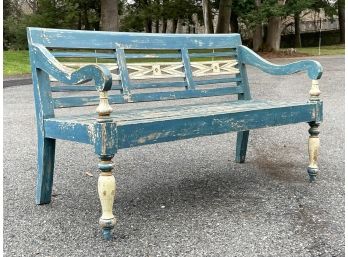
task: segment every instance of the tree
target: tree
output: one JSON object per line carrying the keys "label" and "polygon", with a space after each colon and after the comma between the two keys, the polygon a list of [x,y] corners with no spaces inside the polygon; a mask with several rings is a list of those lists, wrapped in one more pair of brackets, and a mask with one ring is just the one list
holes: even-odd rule
{"label": "tree", "polygon": [[229,32],[229,28],[231,12],[232,4],[232,0],[220,0],[219,7],[219,11],[217,24],[216,28],[215,33],[227,33]]}
{"label": "tree", "polygon": [[[255,25],[253,36],[253,50],[256,51],[260,51],[262,48],[263,41],[262,28],[262,21],[258,20],[260,21]],[[261,4],[261,0],[255,0],[255,2],[256,10],[258,10],[260,8]]]}
{"label": "tree", "polygon": [[209,34],[214,33],[213,27],[212,14],[211,9],[211,5],[210,0],[202,0],[203,17],[204,23],[204,29],[205,33]]}
{"label": "tree", "polygon": [[118,0],[100,0],[101,6],[100,29],[106,31],[119,31],[119,26],[118,5]]}
{"label": "tree", "polygon": [[345,42],[345,0],[339,0],[337,1],[338,13],[339,20],[340,36],[340,42],[343,43]]}

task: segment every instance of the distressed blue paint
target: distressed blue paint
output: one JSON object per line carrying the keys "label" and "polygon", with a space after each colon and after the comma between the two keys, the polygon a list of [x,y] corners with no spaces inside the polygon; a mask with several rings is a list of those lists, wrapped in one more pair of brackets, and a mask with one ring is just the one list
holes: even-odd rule
{"label": "distressed blue paint", "polygon": [[195,137],[225,133],[236,131],[241,131],[272,126],[277,126],[302,122],[306,122],[313,119],[313,114],[317,108],[312,104],[302,104],[304,105],[281,107],[277,108],[252,110],[245,112],[236,112],[194,117],[194,116],[189,117],[145,120],[143,122],[133,121],[118,124],[118,135],[119,133],[118,145],[119,149],[137,146],[147,144],[151,144]]}
{"label": "distressed blue paint", "polygon": [[[115,54],[111,53],[86,52],[70,52],[52,52],[52,55],[57,58],[90,58],[111,59],[116,59]],[[161,54],[155,53],[125,53],[126,59],[147,59],[151,58],[156,59],[177,59],[181,58],[181,53],[165,53]],[[189,58],[196,58],[219,57],[236,57],[236,51],[226,51],[224,52],[217,52],[195,53],[189,53]]]}
{"label": "distressed blue paint", "polygon": [[81,84],[93,80],[95,81],[95,85],[97,90],[102,91],[106,91],[110,89],[112,85],[112,77],[110,72],[104,65],[98,64],[90,64],[83,67],[75,71],[70,71],[66,69],[59,62],[43,45],[37,44],[29,45],[30,49],[30,54],[36,58],[32,58],[32,65],[43,70],[47,73],[61,82],[67,84]]}
{"label": "distressed blue paint", "polygon": [[130,84],[130,80],[127,67],[124,49],[118,48],[116,48],[116,52],[117,60],[119,71],[119,75],[121,79],[121,83],[124,95],[127,96],[126,100],[130,94],[130,89],[129,91]]}
{"label": "distressed blue paint", "polygon": [[146,33],[112,32],[104,32],[84,31],[57,29],[29,28],[27,29],[31,32],[31,36],[29,39],[29,44],[34,43],[39,43],[51,48],[102,49],[114,49],[116,42],[118,47],[126,49],[178,49],[182,48],[195,49],[233,48],[241,44],[241,39],[239,34],[215,34],[207,36],[203,34],[168,34]]}
{"label": "distressed blue paint", "polygon": [[264,59],[248,48],[244,46],[239,46],[238,49],[240,59],[243,63],[251,65],[258,68],[267,73],[275,75],[287,75],[295,73],[302,71],[307,71],[309,78],[313,80],[320,79],[322,75],[323,69],[320,63],[316,61],[310,60],[306,60],[300,61],[285,65],[276,65],[271,63]]}
{"label": "distressed blue paint", "polygon": [[[55,109],[56,108],[65,108],[72,107],[87,106],[98,105],[99,101],[99,96],[95,95],[97,96],[84,96],[64,97],[58,97],[53,99]],[[109,103],[112,104],[118,104],[125,103],[123,96],[119,94],[120,95],[109,95]]]}
{"label": "distressed blue paint", "polygon": [[183,48],[184,49],[181,49],[182,58],[184,66],[185,78],[185,80],[187,84],[187,88],[190,90],[196,89],[195,88],[195,83],[194,83],[192,74],[190,61],[189,58],[188,50]]}
{"label": "distressed blue paint", "polygon": [[50,138],[65,140],[71,141],[88,144],[93,144],[93,137],[91,137],[92,133],[91,128],[94,127],[89,124],[85,123],[81,123],[77,120],[69,119],[71,120],[65,120],[53,118],[49,119],[46,119],[44,125],[45,133],[45,137]]}
{"label": "distressed blue paint", "polygon": [[113,123],[105,122],[103,123],[95,123],[94,126],[94,133],[95,135],[93,145],[94,143],[95,153],[101,156],[112,156],[117,152],[118,140],[117,126],[116,123]]}
{"label": "distressed blue paint", "polygon": [[[51,199],[54,169],[55,145],[55,139],[51,139],[45,138],[44,120],[48,118],[54,117],[54,113],[53,104],[51,100],[51,94],[49,80],[47,74],[40,70],[32,66],[32,73],[34,89],[34,94],[36,114],[38,143],[37,160],[37,170],[38,170],[36,182],[36,204],[45,204],[50,203]],[[34,57],[32,54],[30,54],[31,61]]]}
{"label": "distressed blue paint", "polygon": [[[245,65],[249,64],[271,74],[284,75],[306,70],[311,79],[320,79],[322,72],[322,67],[318,62],[305,60],[286,65],[275,65],[266,61],[241,44],[240,34],[201,35],[126,33],[82,31],[28,28],[28,38],[34,88],[35,107],[38,132],[38,168],[36,202],[40,204],[50,203],[53,179],[55,144],[56,139],[68,140],[93,145],[95,152],[100,158],[99,168],[103,171],[112,170],[104,160],[110,160],[119,149],[188,138],[232,132],[237,131],[236,162],[244,162],[247,148],[249,130],[272,126],[277,126],[301,122],[308,122],[312,128],[309,133],[316,133],[315,128],[323,119],[323,105],[321,101],[311,101],[307,103],[298,103],[252,100],[249,87]],[[114,94],[109,92],[109,103],[119,103],[153,101],[238,94],[238,100],[234,101],[205,104],[201,103],[168,107],[146,108],[135,110],[120,111],[115,108],[108,122],[98,123],[96,114],[61,117],[54,117],[54,108],[94,105],[99,104],[99,96],[83,95],[83,91],[104,91],[113,90]],[[130,81],[127,66],[127,60],[136,58],[180,58],[184,65],[185,81],[155,82],[143,82],[139,83]],[[196,79],[192,75],[190,64],[191,58],[211,57],[230,57],[237,58],[240,73],[233,77]],[[117,60],[120,73],[120,82],[112,82],[111,72],[104,66],[97,64],[87,65],[77,70],[70,69],[62,65],[55,57],[104,58]],[[177,50],[179,53],[167,53],[161,52],[148,54],[144,53],[125,53],[125,49],[153,50]],[[52,92],[68,92],[70,91],[80,91],[82,96],[52,97]],[[136,93],[132,89],[167,88],[168,92]],[[229,87],[202,89],[202,84],[232,83]],[[49,75],[55,78],[64,85],[50,87]],[[110,50],[115,53],[92,53],[90,49],[103,50]],[[109,238],[111,226],[104,226],[105,236]],[[59,52],[50,53],[46,48],[60,48]],[[93,86],[83,85],[77,86],[91,80],[95,81]],[[84,52],[64,52],[64,49],[76,49]],[[317,171],[308,169],[309,176],[314,177]],[[200,49],[217,49],[212,52],[201,52]],[[179,88],[170,92],[170,87]]]}
{"label": "distressed blue paint", "polygon": [[55,57],[60,58],[64,57],[65,58],[95,58],[110,59],[114,59],[116,58],[115,54],[105,53],[87,52],[52,52],[52,55]]}
{"label": "distressed blue paint", "polygon": [[247,149],[249,133],[249,130],[245,130],[247,131],[238,131],[237,133],[236,152],[235,161],[238,163],[244,163],[245,161]]}
{"label": "distressed blue paint", "polygon": [[[136,83],[132,83],[132,88],[135,89],[161,88],[171,87],[171,88],[175,87],[182,88],[186,86],[186,82],[180,81],[171,81],[167,82],[152,82]],[[95,91],[95,86],[89,86],[75,85],[71,86],[63,85],[59,85],[55,86],[52,86],[51,89],[52,92],[59,92],[80,91]],[[230,77],[226,78],[208,79],[200,80],[196,80],[194,81],[196,86],[211,84],[227,83],[236,82],[241,82],[241,78],[237,77]],[[122,86],[120,85],[113,85],[111,89],[112,90],[122,90]]]}
{"label": "distressed blue paint", "polygon": [[205,89],[201,90],[197,89],[198,90],[193,90],[162,92],[150,93],[132,94],[130,102],[136,102],[157,101],[183,99],[191,98],[204,97],[219,96],[231,94],[234,94],[242,92],[242,91],[241,87],[225,87],[223,88]]}

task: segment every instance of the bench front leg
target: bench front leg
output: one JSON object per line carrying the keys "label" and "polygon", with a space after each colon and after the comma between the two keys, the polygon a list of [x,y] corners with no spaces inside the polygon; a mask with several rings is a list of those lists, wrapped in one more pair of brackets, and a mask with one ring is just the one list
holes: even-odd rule
{"label": "bench front leg", "polygon": [[[317,175],[319,169],[318,168],[318,162],[319,144],[320,146],[319,139],[319,127],[320,123],[316,121],[311,121],[313,122],[309,122],[310,127],[309,132],[310,136],[308,142],[309,161],[309,165],[307,169],[308,174],[310,178],[310,182],[314,181]],[[319,87],[318,80],[312,80],[312,86],[310,92],[309,90],[310,98],[310,102],[317,102],[321,99],[319,99],[320,93]]]}
{"label": "bench front leg", "polygon": [[319,144],[320,146],[319,139],[319,123],[313,122],[309,122],[310,127],[309,131],[310,135],[308,142],[309,161],[309,165],[307,169],[308,174],[310,178],[310,182],[314,181],[317,175],[319,169],[318,168],[318,163],[317,158],[318,160]]}
{"label": "bench front leg", "polygon": [[104,239],[111,240],[112,238],[111,230],[113,229],[116,223],[116,219],[113,213],[113,205],[115,196],[115,192],[116,188],[115,178],[112,173],[113,166],[113,162],[111,160],[113,157],[113,155],[100,155],[100,161],[98,165],[100,172],[98,182],[98,192],[102,208],[102,215],[99,221],[99,225],[101,226]]}

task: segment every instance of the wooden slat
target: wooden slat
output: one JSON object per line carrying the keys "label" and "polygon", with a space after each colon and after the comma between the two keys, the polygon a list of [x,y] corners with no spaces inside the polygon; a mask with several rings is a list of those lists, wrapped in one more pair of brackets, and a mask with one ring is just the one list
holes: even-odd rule
{"label": "wooden slat", "polygon": [[213,34],[208,36],[201,34],[188,35],[184,34],[173,34],[147,33],[112,32],[98,31],[84,31],[56,29],[28,28],[28,37],[29,43],[38,43],[50,48],[88,49],[114,49],[118,47],[126,49],[179,49],[183,48],[192,49],[203,49],[234,48],[241,45],[241,39],[239,34]]}
{"label": "wooden slat", "polygon": [[[126,58],[129,59],[140,59],[157,58],[162,59],[160,58],[167,59],[177,59],[181,58],[181,54],[180,53],[166,54],[159,54],[153,53],[149,54],[141,53],[132,54],[130,53],[126,54]],[[217,52],[197,53],[189,53],[189,57],[192,58],[199,58],[218,57],[235,57],[236,55],[236,51],[229,51],[227,52]]]}
{"label": "wooden slat", "polygon": [[[72,86],[68,85],[59,85],[55,86],[52,86],[51,89],[52,92],[62,92],[79,91],[96,91],[95,85],[94,87],[93,85],[89,86],[73,85]],[[111,89],[112,90],[120,90],[122,89],[121,85],[113,85]]]}
{"label": "wooden slat", "polygon": [[193,80],[192,72],[191,68],[190,59],[188,54],[188,50],[186,49],[181,49],[182,58],[184,66],[185,78],[185,80],[187,84],[187,88],[191,90],[192,90],[195,88],[195,84]]}
{"label": "wooden slat", "polygon": [[[112,104],[119,104],[127,102],[138,102],[157,101],[170,100],[203,97],[218,96],[241,93],[242,89],[241,87],[222,87],[224,88],[219,88],[199,90],[188,90],[178,91],[164,92],[142,93],[135,93],[127,97],[125,101],[123,95],[109,95],[109,102]],[[55,109],[56,108],[62,108],[82,106],[86,106],[97,105],[99,102],[99,96],[75,96],[73,97],[58,97],[53,99]]]}
{"label": "wooden slat", "polygon": [[68,58],[95,58],[110,59],[114,59],[116,58],[115,54],[107,53],[86,52],[54,52],[53,50],[52,55],[58,58],[63,58],[61,57]]}
{"label": "wooden slat", "polygon": [[236,94],[241,93],[242,89],[241,87],[226,87],[222,88],[218,88],[201,90],[188,90],[178,91],[166,92],[146,93],[132,94],[131,99],[132,102],[159,101],[168,100],[182,99],[202,97],[219,96],[223,95]]}
{"label": "wooden slat", "polygon": [[[52,55],[58,58],[91,58],[112,59],[116,59],[116,55],[111,53],[106,53],[84,52],[52,52]],[[161,54],[155,53],[125,53],[127,59],[147,59],[151,58],[162,59],[176,59],[181,58],[181,53],[165,53]],[[236,51],[228,51],[224,52],[218,52],[196,53],[189,53],[190,58],[195,58],[218,57],[232,57],[236,55]]]}
{"label": "wooden slat", "polygon": [[[99,101],[99,96],[76,96],[72,97],[58,97],[53,99],[54,107],[57,108],[77,107],[80,106],[89,106],[98,105],[100,100]],[[125,101],[123,95],[109,95],[109,103],[112,104],[118,104],[125,103]]]}
{"label": "wooden slat", "polygon": [[126,122],[119,122],[117,127],[118,139],[118,148],[126,148],[141,145],[157,143],[208,135],[227,133],[233,131],[244,131],[252,129],[290,124],[301,122],[307,122],[315,120],[316,106],[306,103],[301,105],[287,106],[281,106],[269,108],[254,108],[237,112],[208,113],[208,115],[198,114],[196,117],[194,112],[190,115],[178,115],[178,117],[138,120]]}
{"label": "wooden slat", "polygon": [[[170,87],[172,88],[175,87],[183,87],[187,85],[186,82],[182,81],[171,81],[167,82],[160,82],[136,83],[132,83],[132,88],[135,89],[163,88]],[[52,86],[51,88],[52,92],[58,92],[81,91],[96,91],[95,87],[93,85],[89,86],[74,85],[72,86],[62,85],[58,85],[56,86]],[[241,78],[234,77],[230,77],[228,78],[222,78],[202,80],[196,80],[195,82],[196,86],[211,84],[230,83],[241,82]],[[121,85],[113,85],[111,90],[122,90],[122,89]]]}

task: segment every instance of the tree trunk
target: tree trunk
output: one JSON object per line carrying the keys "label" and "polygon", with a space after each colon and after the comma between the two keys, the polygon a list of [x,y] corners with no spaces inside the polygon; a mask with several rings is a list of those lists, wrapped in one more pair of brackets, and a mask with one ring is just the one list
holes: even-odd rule
{"label": "tree trunk", "polygon": [[258,25],[257,25],[254,31],[253,36],[253,49],[256,53],[257,52],[261,50],[262,50],[263,39],[262,32],[262,25],[260,24]]}
{"label": "tree trunk", "polygon": [[162,33],[166,33],[167,29],[167,19],[163,18],[162,21]]}
{"label": "tree trunk", "polygon": [[238,17],[236,13],[232,10],[231,12],[230,21],[230,29],[231,33],[238,33],[239,29],[238,21]]}
{"label": "tree trunk", "polygon": [[155,32],[158,33],[159,33],[159,19],[156,19],[155,24]]}
{"label": "tree trunk", "polygon": [[82,18],[81,9],[79,9],[78,14],[78,20],[77,29],[80,30],[82,29]]}
{"label": "tree trunk", "polygon": [[90,24],[88,18],[88,11],[87,6],[84,6],[83,13],[83,18],[84,28],[85,30],[89,30],[90,28]]}
{"label": "tree trunk", "polygon": [[338,0],[338,15],[339,19],[340,35],[340,43],[344,43],[345,41],[345,0]]}
{"label": "tree trunk", "polygon": [[101,30],[106,31],[119,31],[118,10],[118,0],[100,0],[101,4],[101,11],[100,26]]}
{"label": "tree trunk", "polygon": [[[253,37],[253,49],[256,53],[257,52],[261,50],[262,50],[263,39],[262,30],[262,23],[258,24],[257,24],[254,30]],[[255,4],[258,10],[260,8],[261,4],[261,0],[255,0]]]}
{"label": "tree trunk", "polygon": [[294,17],[295,29],[295,48],[299,48],[302,47],[301,40],[300,22],[300,15],[299,13],[295,13]]}
{"label": "tree trunk", "polygon": [[144,22],[145,32],[148,33],[152,33],[152,19],[150,18],[146,18]]}
{"label": "tree trunk", "polygon": [[172,29],[171,33],[176,33],[178,23],[178,19],[173,19],[172,25]]}
{"label": "tree trunk", "polygon": [[213,34],[214,32],[213,27],[212,16],[211,9],[211,5],[210,0],[202,0],[203,17],[204,21],[204,32],[208,34]]}
{"label": "tree trunk", "polygon": [[215,33],[227,33],[229,32],[229,28],[230,18],[231,14],[232,0],[220,0],[219,8],[219,12],[216,30]]}
{"label": "tree trunk", "polygon": [[280,47],[280,43],[282,27],[281,17],[273,16],[269,18],[268,22],[267,33],[266,41],[266,45],[265,47],[266,51],[279,51]]}

